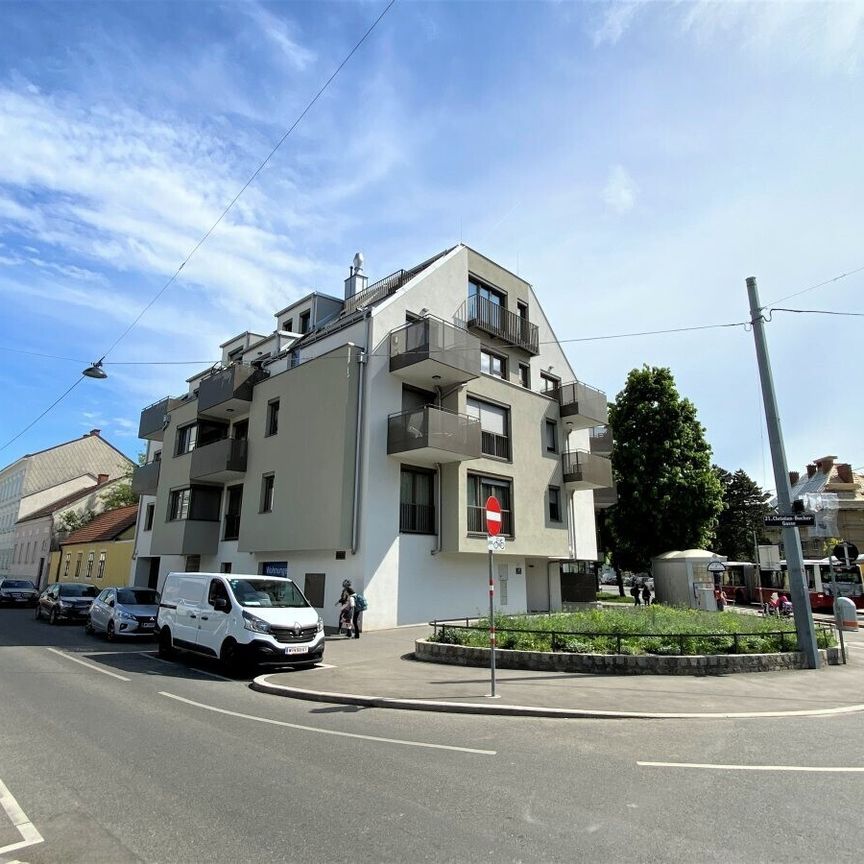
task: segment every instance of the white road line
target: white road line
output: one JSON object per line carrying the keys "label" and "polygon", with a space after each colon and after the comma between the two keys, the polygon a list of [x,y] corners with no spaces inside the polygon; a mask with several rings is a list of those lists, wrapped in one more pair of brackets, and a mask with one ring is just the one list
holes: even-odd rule
{"label": "white road line", "polygon": [[829,773],[864,773],[864,767],[801,766],[781,765],[746,765],[724,764],[663,762],[637,761],[637,765],[644,767],[652,767],[738,771],[792,772]]}
{"label": "white road line", "polygon": [[131,679],[82,660],[72,656],[65,652],[46,646],[46,650],[66,659],[84,666],[90,669],[112,677],[124,681],[129,682]]}
{"label": "white road line", "polygon": [[[236,680],[207,671],[196,667],[188,666],[181,667],[216,679],[233,683],[238,683]],[[162,658],[151,652],[141,651],[136,653],[161,663],[177,667],[181,665],[169,660]]]}
{"label": "white road line", "polygon": [[29,820],[9,790],[1,780],[0,782],[0,803],[12,823],[22,837],[22,841],[0,847],[0,855],[43,842],[45,840]]}
{"label": "white road line", "polygon": [[324,729],[236,712],[208,705],[163,691],[158,691],[162,695],[180,702],[214,712],[243,719],[251,720],[268,724],[327,735],[385,743],[424,748],[491,756],[497,755],[497,751],[438,744],[389,738]]}

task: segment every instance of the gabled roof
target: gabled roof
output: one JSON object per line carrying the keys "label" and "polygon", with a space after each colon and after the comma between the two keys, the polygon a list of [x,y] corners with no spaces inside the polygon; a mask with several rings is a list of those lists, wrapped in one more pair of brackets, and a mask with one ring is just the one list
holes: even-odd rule
{"label": "gabled roof", "polygon": [[106,486],[121,478],[114,478],[114,480],[107,480],[76,491],[65,496],[35,511],[17,522],[21,523],[47,516],[72,504],[78,500],[87,497],[96,490]]}
{"label": "gabled roof", "polygon": [[113,540],[136,523],[138,511],[138,504],[128,505],[128,506],[104,512],[93,518],[88,524],[73,532],[60,543],[60,547],[79,543],[108,541]]}

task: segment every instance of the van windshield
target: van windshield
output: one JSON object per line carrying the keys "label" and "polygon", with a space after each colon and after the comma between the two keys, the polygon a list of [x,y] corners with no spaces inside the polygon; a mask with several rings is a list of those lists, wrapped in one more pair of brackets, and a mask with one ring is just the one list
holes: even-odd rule
{"label": "van windshield", "polygon": [[309,606],[307,602],[301,593],[291,581],[272,579],[229,579],[232,592],[240,605],[246,607],[301,608]]}

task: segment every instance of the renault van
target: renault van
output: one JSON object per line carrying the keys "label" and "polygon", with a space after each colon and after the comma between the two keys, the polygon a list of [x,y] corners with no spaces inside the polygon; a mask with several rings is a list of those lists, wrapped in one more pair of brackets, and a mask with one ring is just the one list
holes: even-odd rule
{"label": "renault van", "polygon": [[180,649],[218,658],[234,672],[248,664],[261,663],[298,665],[315,663],[322,659],[325,645],[323,621],[296,585],[289,578],[246,574],[169,572],[164,584],[158,609],[159,655],[167,658]]}

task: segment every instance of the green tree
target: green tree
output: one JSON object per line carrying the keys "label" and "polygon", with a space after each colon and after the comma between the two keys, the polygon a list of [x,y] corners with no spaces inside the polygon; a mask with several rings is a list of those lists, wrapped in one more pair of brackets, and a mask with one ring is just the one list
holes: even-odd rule
{"label": "green tree", "polygon": [[715,536],[714,550],[732,560],[750,561],[755,556],[754,538],[762,538],[764,525],[763,517],[769,514],[770,508],[767,503],[770,497],[747,473],[740,469],[733,474],[715,465],[714,472],[722,486],[723,494],[723,509],[719,515]]}
{"label": "green tree", "polygon": [[711,466],[711,450],[705,439],[705,431],[697,419],[695,406],[687,399],[679,397],[670,369],[645,366],[629,373],[624,388],[610,407],[609,420],[615,441],[612,457],[613,472],[617,483],[618,503],[608,514],[613,540],[613,556],[615,569],[646,570],[652,557],[666,551],[706,546],[713,535],[717,517],[722,505],[721,485]]}
{"label": "green tree", "polygon": [[90,509],[86,509],[82,511],[69,510],[62,513],[58,519],[58,527],[60,531],[67,535],[72,532],[77,530],[90,522],[96,514],[94,510]]}
{"label": "green tree", "polygon": [[110,489],[101,495],[99,499],[102,505],[102,510],[107,511],[112,510],[138,503],[138,495],[132,492],[131,482],[127,480],[111,487]]}

